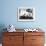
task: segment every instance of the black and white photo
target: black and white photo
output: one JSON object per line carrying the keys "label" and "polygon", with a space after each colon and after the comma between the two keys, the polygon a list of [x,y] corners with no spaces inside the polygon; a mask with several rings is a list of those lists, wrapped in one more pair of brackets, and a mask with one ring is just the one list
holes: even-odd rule
{"label": "black and white photo", "polygon": [[18,21],[34,21],[35,19],[35,8],[27,7],[21,7],[19,8],[18,9]]}

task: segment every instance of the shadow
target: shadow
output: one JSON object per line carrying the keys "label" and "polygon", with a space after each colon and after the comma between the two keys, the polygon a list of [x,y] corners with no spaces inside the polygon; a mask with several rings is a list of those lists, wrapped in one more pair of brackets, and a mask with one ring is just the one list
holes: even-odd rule
{"label": "shadow", "polygon": [[[6,28],[4,24],[0,24],[0,43],[2,43],[3,32],[6,32],[6,29],[4,28]],[[4,31],[4,29],[5,29],[5,30]]]}

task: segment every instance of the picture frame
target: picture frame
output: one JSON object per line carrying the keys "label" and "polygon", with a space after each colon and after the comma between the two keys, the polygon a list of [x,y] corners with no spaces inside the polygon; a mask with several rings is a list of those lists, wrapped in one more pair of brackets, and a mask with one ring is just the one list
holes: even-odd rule
{"label": "picture frame", "polygon": [[19,7],[18,10],[18,21],[35,21],[35,8],[29,7]]}

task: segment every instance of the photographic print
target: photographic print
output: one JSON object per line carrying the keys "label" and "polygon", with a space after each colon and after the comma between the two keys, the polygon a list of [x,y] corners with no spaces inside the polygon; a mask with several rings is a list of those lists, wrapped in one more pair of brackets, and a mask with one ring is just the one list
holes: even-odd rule
{"label": "photographic print", "polygon": [[18,21],[34,21],[35,19],[35,8],[27,7],[19,7],[18,10]]}

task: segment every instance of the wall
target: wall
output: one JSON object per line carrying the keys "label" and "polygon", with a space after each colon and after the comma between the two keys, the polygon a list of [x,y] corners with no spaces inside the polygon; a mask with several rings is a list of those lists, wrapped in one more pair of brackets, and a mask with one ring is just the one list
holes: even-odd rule
{"label": "wall", "polygon": [[[46,0],[0,0],[0,30],[1,32],[3,28],[9,26],[7,25],[12,24],[17,28],[21,29],[28,28],[35,28],[40,27],[44,29],[45,32],[46,30],[45,31],[46,27],[46,7],[45,3],[46,5]],[[36,17],[35,15],[36,19],[36,20],[32,22],[31,21],[29,22],[18,22],[17,19],[17,8],[19,8],[20,7],[34,7],[35,9],[36,14],[35,12]]]}
{"label": "wall", "polygon": [[[20,29],[26,28],[30,28],[28,27],[32,28],[30,27],[36,28],[34,27],[39,27],[39,26],[43,28],[46,28],[46,20],[45,22],[46,18],[46,7],[45,3],[46,5],[46,0],[0,0],[1,7],[0,5],[1,9],[0,20],[0,25],[4,25],[3,26],[5,25],[6,26],[10,24],[12,24],[17,28],[22,28]],[[31,21],[29,22],[18,22],[17,19],[17,8],[19,8],[20,7],[34,7],[35,9],[36,14],[35,12],[36,17],[35,15],[36,19],[36,20],[32,22]]]}

